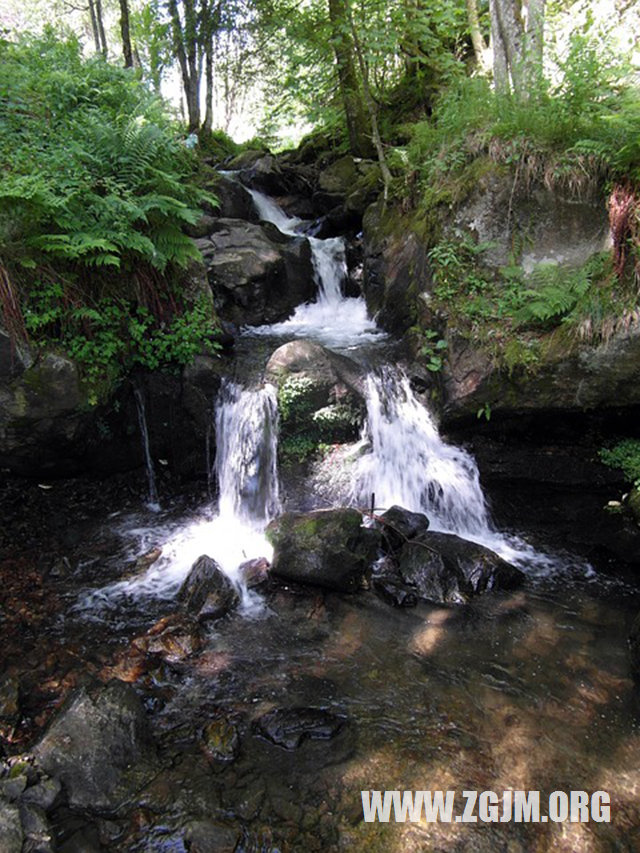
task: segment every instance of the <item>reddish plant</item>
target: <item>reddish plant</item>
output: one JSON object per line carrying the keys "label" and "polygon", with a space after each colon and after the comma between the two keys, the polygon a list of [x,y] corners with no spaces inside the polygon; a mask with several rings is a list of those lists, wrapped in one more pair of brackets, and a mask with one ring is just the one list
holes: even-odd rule
{"label": "reddish plant", "polygon": [[0,306],[2,318],[2,322],[9,335],[12,348],[19,342],[23,343],[27,341],[27,333],[23,316],[19,301],[13,286],[8,272],[4,266],[0,262]]}
{"label": "reddish plant", "polygon": [[640,201],[637,190],[629,183],[625,182],[614,186],[609,198],[608,206],[610,227],[612,236],[614,268],[618,279],[622,277],[631,254],[635,254],[634,267],[636,278],[640,278],[640,259],[637,252],[640,242]]}

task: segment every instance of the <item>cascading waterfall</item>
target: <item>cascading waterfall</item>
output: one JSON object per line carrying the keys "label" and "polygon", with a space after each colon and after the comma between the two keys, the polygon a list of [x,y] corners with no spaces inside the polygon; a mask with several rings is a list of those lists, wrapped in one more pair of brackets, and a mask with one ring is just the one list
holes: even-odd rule
{"label": "cascading waterfall", "polygon": [[81,605],[92,607],[113,602],[125,595],[143,595],[165,598],[173,597],[195,561],[202,553],[211,556],[239,587],[245,612],[253,612],[259,605],[259,598],[245,589],[238,572],[239,566],[246,560],[259,557],[272,558],[272,549],[264,536],[264,530],[269,520],[280,511],[277,471],[277,404],[275,388],[270,384],[255,390],[244,389],[233,382],[224,382],[218,398],[215,418],[216,438],[216,455],[214,470],[219,490],[218,512],[214,518],[197,518],[185,525],[126,526],[122,531],[126,536],[135,536],[136,546],[131,558],[139,557],[158,544],[162,546],[162,556],[143,573],[86,595]]}
{"label": "cascading waterfall", "polygon": [[416,398],[406,376],[386,366],[380,372],[370,374],[367,379],[367,435],[372,452],[360,457],[357,474],[358,492],[363,497],[375,493],[376,506],[385,507],[397,504],[413,511],[421,511],[428,515],[433,529],[457,533],[464,536],[486,536],[490,531],[488,512],[479,481],[478,469],[472,457],[466,452],[443,441],[429,412]]}
{"label": "cascading waterfall", "polygon": [[277,514],[280,507],[277,468],[277,400],[275,388],[269,384],[259,391],[245,390],[233,382],[224,383],[221,391],[216,416],[217,449],[215,471],[219,487],[219,516],[239,519],[247,525],[262,527]]}
{"label": "cascading waterfall", "polygon": [[[322,239],[307,236],[311,248],[313,268],[318,286],[317,301],[298,306],[292,317],[281,323],[251,329],[251,334],[264,335],[282,335],[314,339],[328,346],[343,347],[380,339],[384,334],[368,316],[365,300],[361,297],[347,297],[343,295],[343,288],[347,275],[345,240],[341,237]],[[304,221],[294,217],[290,217],[272,200],[258,191],[249,190],[260,218],[276,225],[282,233],[292,236],[301,236],[298,230]]]}
{"label": "cascading waterfall", "polygon": [[440,436],[431,414],[417,399],[411,388],[407,376],[397,369],[386,366],[367,377],[367,418],[364,439],[370,450],[357,460],[354,472],[354,500],[359,506],[368,507],[373,493],[377,508],[388,508],[394,504],[427,515],[432,530],[451,533],[487,546],[510,562],[544,571],[549,568],[551,562],[516,537],[506,536],[492,527],[475,460],[465,450],[446,443]]}
{"label": "cascading waterfall", "polygon": [[159,510],[159,500],[156,482],[155,471],[151,454],[144,398],[142,391],[138,388],[134,388],[134,395],[136,404],[140,429],[148,483],[149,499],[149,507],[155,510]]}

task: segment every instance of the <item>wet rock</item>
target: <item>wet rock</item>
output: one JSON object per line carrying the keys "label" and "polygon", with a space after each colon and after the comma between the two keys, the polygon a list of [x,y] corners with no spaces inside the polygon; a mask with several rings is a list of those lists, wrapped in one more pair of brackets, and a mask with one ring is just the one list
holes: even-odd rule
{"label": "wet rock", "polygon": [[256,558],[243,562],[238,569],[239,575],[243,583],[249,588],[255,588],[265,583],[268,579],[270,567],[269,561],[265,558]]}
{"label": "wet rock", "polygon": [[200,649],[202,642],[201,630],[197,621],[187,616],[174,614],[160,620],[144,635],[133,640],[131,645],[134,651],[149,655],[156,655],[170,663],[176,663],[185,659]]}
{"label": "wet rock", "polygon": [[100,813],[113,811],[148,782],[158,770],[156,750],[141,702],[133,688],[115,681],[90,693],[84,687],[77,691],[55,718],[33,752],[39,764],[47,773],[60,781],[71,806]]}
{"label": "wet rock", "polygon": [[401,580],[421,598],[437,603],[460,604],[472,597],[491,590],[512,589],[520,585],[524,579],[524,575],[489,549],[451,534],[437,533],[425,533],[403,545],[398,555],[398,574]]}
{"label": "wet rock", "polygon": [[24,839],[19,810],[16,806],[7,803],[0,799],[0,853],[21,853]]}
{"label": "wet rock", "polygon": [[363,291],[370,315],[375,316],[380,326],[394,334],[404,334],[416,321],[416,314],[423,309],[425,302],[423,295],[430,294],[433,283],[428,258],[429,245],[422,235],[415,233],[407,222],[399,216],[397,210],[386,209],[381,200],[367,207],[363,220],[363,246],[364,252]]}
{"label": "wet rock", "polygon": [[364,380],[362,368],[350,359],[332,352],[317,344],[307,341],[293,341],[278,348],[272,355],[266,367],[266,379],[279,386],[280,438],[279,451],[282,459],[287,459],[287,454],[295,458],[304,458],[305,451],[300,451],[301,443],[309,456],[320,444],[334,445],[357,440],[365,409],[364,394]]}
{"label": "wet rock", "polygon": [[5,675],[0,681],[0,720],[14,725],[20,719],[19,696],[19,687],[17,679],[11,676]]}
{"label": "wet rock", "polygon": [[380,516],[378,520],[383,536],[390,550],[394,551],[401,547],[407,541],[427,531],[429,527],[429,520],[426,515],[409,511],[396,505],[391,507]]}
{"label": "wet rock", "polygon": [[34,785],[26,789],[21,799],[23,803],[37,806],[46,812],[50,811],[60,802],[62,791],[62,787],[60,782],[56,779],[44,777]]}
{"label": "wet rock", "polygon": [[386,557],[375,566],[371,580],[374,591],[384,600],[391,605],[399,607],[412,607],[417,605],[418,597],[416,591],[410,588],[398,575],[398,568],[396,564],[390,557]]}
{"label": "wet rock", "polygon": [[335,161],[320,172],[318,179],[318,185],[321,192],[340,199],[343,203],[345,211],[363,214],[368,204],[375,199],[381,188],[381,178],[379,165],[373,161],[358,159],[347,155]]}
{"label": "wet rock", "polygon": [[195,615],[202,621],[213,620],[225,615],[238,604],[239,600],[238,592],[228,577],[224,573],[215,560],[203,554],[194,564],[178,593],[178,599],[186,610]]}
{"label": "wet rock", "polygon": [[276,228],[235,219],[217,219],[213,231],[206,237],[196,241],[204,260],[217,311],[222,319],[240,325],[260,325],[285,320],[292,314],[298,304],[311,300],[316,292],[309,244],[306,238],[282,235]]}
{"label": "wet rock", "polygon": [[202,733],[204,749],[207,756],[216,761],[229,762],[234,761],[239,752],[240,742],[238,731],[235,725],[225,717],[218,717],[206,725]]}
{"label": "wet rock", "polygon": [[273,743],[288,750],[297,749],[305,739],[329,739],[337,735],[345,725],[346,718],[318,708],[294,708],[284,709],[280,708],[268,713],[259,718],[254,725],[255,731]]}
{"label": "wet rock", "polygon": [[23,832],[26,837],[22,853],[49,853],[55,850],[55,846],[52,829],[47,818],[44,810],[38,806],[22,802],[19,809]]}
{"label": "wet rock", "polygon": [[259,217],[251,196],[245,186],[238,181],[223,175],[218,175],[212,189],[220,204],[216,207],[208,208],[209,215],[213,217],[239,219],[251,222],[259,222]]}
{"label": "wet rock", "polygon": [[287,580],[345,592],[353,592],[360,588],[371,565],[377,554],[380,538],[379,532],[362,527],[362,516],[356,509],[345,509],[318,510],[307,513],[285,513],[270,523],[265,534],[274,547],[271,575]]}
{"label": "wet rock", "polygon": [[184,838],[187,849],[192,853],[233,853],[236,849],[241,837],[241,833],[237,828],[225,826],[204,820],[206,821],[194,821],[187,826]]}
{"label": "wet rock", "polygon": [[9,802],[15,802],[20,799],[27,786],[27,779],[25,775],[18,775],[0,780],[0,797]]}

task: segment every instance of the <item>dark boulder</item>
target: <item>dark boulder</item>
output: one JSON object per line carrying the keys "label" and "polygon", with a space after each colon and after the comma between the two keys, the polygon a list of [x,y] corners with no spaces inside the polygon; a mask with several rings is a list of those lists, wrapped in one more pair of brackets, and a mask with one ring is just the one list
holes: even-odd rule
{"label": "dark boulder", "polygon": [[314,297],[317,289],[314,277],[309,244],[306,238],[283,235],[273,227],[232,219],[220,218],[208,236],[195,242],[202,253],[217,310],[222,319],[240,325],[263,325],[287,319],[299,304],[309,301]]}
{"label": "dark boulder", "polygon": [[393,551],[397,550],[407,541],[427,531],[429,527],[429,519],[422,513],[415,513],[396,505],[386,510],[377,520],[384,539],[389,549]]}
{"label": "dark boulder", "polygon": [[219,174],[214,185],[211,189],[218,200],[218,206],[210,206],[206,208],[208,214],[213,217],[229,218],[245,220],[249,222],[259,222],[259,217],[250,193],[244,185],[237,180],[225,175]]}
{"label": "dark boulder", "polygon": [[271,571],[271,575],[290,581],[346,592],[353,592],[360,588],[376,555],[380,541],[380,532],[362,527],[362,514],[355,509],[342,508],[327,510],[318,510],[307,513],[285,513],[270,523],[265,534],[274,547],[274,555]]}
{"label": "dark boulder", "polygon": [[329,739],[337,735],[345,725],[346,718],[318,708],[292,708],[286,709],[280,708],[266,714],[259,718],[254,725],[254,731],[273,743],[288,750],[297,749],[305,739]]}
{"label": "dark boulder", "polygon": [[228,577],[214,560],[204,554],[194,564],[178,593],[178,600],[185,609],[198,617],[200,621],[212,620],[222,617],[237,605],[239,601],[238,591]]}
{"label": "dark boulder", "polygon": [[465,603],[469,598],[491,590],[514,589],[524,581],[524,575],[488,548],[451,534],[439,533],[425,533],[403,544],[398,554],[398,573],[401,580],[421,598],[438,603]]}
{"label": "dark boulder", "polygon": [[118,680],[89,693],[83,688],[77,691],[55,718],[33,752],[40,767],[61,782],[70,806],[101,813],[114,811],[152,779],[158,769],[156,749],[142,704],[134,689]]}

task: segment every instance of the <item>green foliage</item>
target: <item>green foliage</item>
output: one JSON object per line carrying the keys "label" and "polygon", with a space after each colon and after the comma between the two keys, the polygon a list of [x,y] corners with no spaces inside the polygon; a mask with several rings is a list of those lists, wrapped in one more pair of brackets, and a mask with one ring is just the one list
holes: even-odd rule
{"label": "green foliage", "polygon": [[477,411],[476,415],[478,419],[484,418],[487,422],[491,419],[491,407],[489,403],[485,402]]}
{"label": "green foliage", "polygon": [[640,175],[640,97],[637,89],[628,83],[628,66],[608,48],[603,40],[578,31],[572,36],[567,57],[558,62],[559,83],[553,86],[542,79],[525,101],[508,94],[496,94],[485,79],[456,77],[438,99],[432,117],[413,126],[408,151],[411,170],[420,177],[423,204],[427,207],[442,200],[442,192],[465,175],[481,157],[488,156],[495,162],[516,168],[520,180],[542,179],[578,190],[608,174],[615,178]]}
{"label": "green foliage", "polygon": [[184,267],[198,255],[191,240],[183,233],[183,225],[196,222],[203,194],[190,182],[194,159],[174,133],[160,101],[149,93],[132,72],[109,65],[101,57],[84,61],[77,41],[59,42],[50,33],[40,40],[23,39],[16,44],[0,43],[0,156],[4,172],[0,192],[0,251],[7,263],[28,268],[52,264],[56,269],[103,268],[129,269],[142,262],[163,272],[170,267]]}
{"label": "green foliage", "polygon": [[351,405],[341,402],[334,402],[318,408],[318,399],[324,395],[311,377],[294,375],[289,376],[280,384],[278,392],[278,403],[280,418],[280,430],[279,453],[283,463],[302,463],[331,444],[353,439],[360,425],[360,415]]}
{"label": "green foliage", "polygon": [[591,277],[586,267],[570,270],[556,264],[541,264],[536,267],[531,276],[532,287],[523,291],[524,305],[513,315],[517,326],[546,326],[553,325],[572,311],[580,299],[585,296],[591,286]]}
{"label": "green foliage", "polygon": [[427,329],[422,333],[423,342],[419,350],[420,354],[425,360],[425,367],[432,372],[438,372],[442,369],[444,362],[445,352],[448,346],[447,341],[441,338],[438,332],[433,330]]}
{"label": "green foliage", "polygon": [[634,484],[636,488],[640,488],[640,440],[632,438],[625,438],[609,448],[603,448],[599,451],[599,455],[602,462],[610,467],[620,469],[628,481]]}
{"label": "green foliage", "polygon": [[151,370],[188,365],[199,352],[215,353],[219,350],[218,329],[212,318],[210,306],[202,300],[174,315],[169,321],[159,324],[146,307],[130,304],[118,297],[104,297],[91,306],[74,304],[60,282],[36,281],[26,297],[25,322],[33,342],[40,345],[61,347],[77,362],[89,390],[90,401],[96,403],[123,373],[136,366]]}

